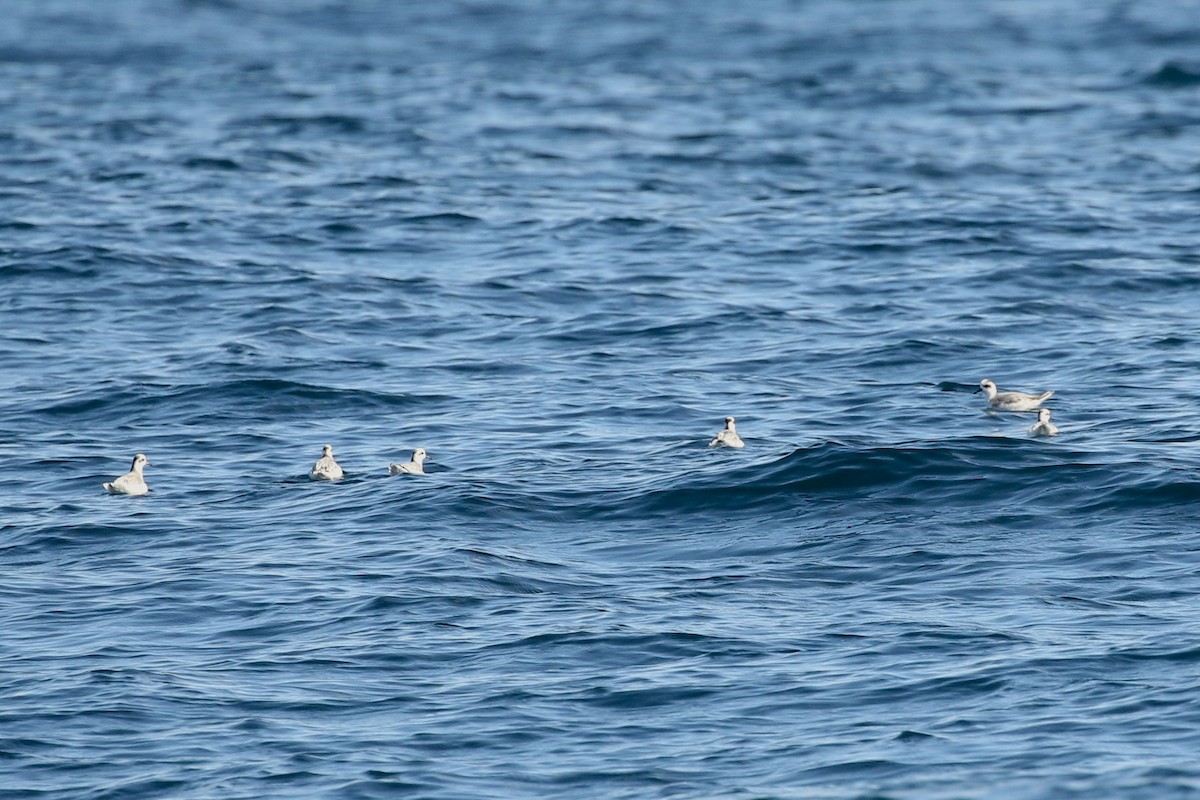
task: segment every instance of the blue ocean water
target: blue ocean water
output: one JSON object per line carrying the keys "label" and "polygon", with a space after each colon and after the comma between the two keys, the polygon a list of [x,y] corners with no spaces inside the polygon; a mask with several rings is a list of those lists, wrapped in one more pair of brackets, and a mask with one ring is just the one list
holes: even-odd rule
{"label": "blue ocean water", "polygon": [[[49,0],[0,3],[0,692],[0,798],[35,798],[1156,798],[1200,796],[1200,383],[1200,3],[1061,0],[751,0],[745,3],[513,0]],[[1058,438],[1029,439],[1030,414],[988,414],[974,388],[987,375],[1008,389],[1051,390]],[[147,497],[112,497],[100,491],[140,451],[150,456]],[[333,444],[347,479],[318,485],[304,477],[325,442]],[[727,413],[737,415],[744,451],[708,448]],[[419,445],[431,452],[425,478],[387,477]]]}

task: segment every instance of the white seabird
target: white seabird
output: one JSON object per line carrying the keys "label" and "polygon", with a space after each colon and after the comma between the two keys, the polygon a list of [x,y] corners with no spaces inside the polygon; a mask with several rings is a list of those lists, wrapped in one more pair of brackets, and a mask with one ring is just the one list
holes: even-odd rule
{"label": "white seabird", "polygon": [[416,475],[424,475],[423,462],[428,458],[428,454],[424,448],[417,448],[412,454],[410,462],[404,463],[394,463],[389,465],[389,475],[407,474]]}
{"label": "white seabird", "polygon": [[725,428],[714,437],[709,443],[709,447],[723,446],[727,447],[742,448],[745,444],[736,431],[734,416],[729,416],[725,418]]}
{"label": "white seabird", "polygon": [[138,453],[133,459],[131,469],[128,473],[124,474],[110,482],[103,483],[104,490],[112,494],[143,495],[149,491],[143,476],[144,467],[150,463],[144,454]]}
{"label": "white seabird", "polygon": [[342,469],[333,458],[333,449],[331,445],[327,444],[323,448],[323,455],[314,465],[309,475],[310,479],[315,480],[337,480],[342,478],[344,474]]}
{"label": "white seabird", "polygon": [[1037,394],[1033,394],[1015,391],[998,391],[997,386],[991,379],[984,378],[980,383],[976,393],[981,391],[986,392],[989,407],[1003,411],[1021,412],[1034,410],[1053,395],[1055,391],[1048,391]]}
{"label": "white seabird", "polygon": [[1051,422],[1051,413],[1049,409],[1041,408],[1038,413],[1038,422],[1030,428],[1029,433],[1034,436],[1056,436],[1059,432],[1059,428]]}

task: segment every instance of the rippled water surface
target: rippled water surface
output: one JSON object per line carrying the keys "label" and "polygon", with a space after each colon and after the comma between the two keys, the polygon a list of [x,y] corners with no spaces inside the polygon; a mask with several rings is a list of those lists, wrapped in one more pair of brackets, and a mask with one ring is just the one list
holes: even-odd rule
{"label": "rippled water surface", "polygon": [[[1200,3],[1060,0],[622,1],[48,0],[0,5],[0,653],[0,798],[1155,798],[1200,795],[1200,452]],[[1050,389],[1058,438],[1030,439],[1031,414],[989,414],[974,389],[985,375],[1005,388]],[[105,496],[100,487],[147,453],[147,497]],[[339,483],[310,483],[306,474],[328,442],[348,475]],[[748,445],[741,451],[706,446],[730,413]],[[418,445],[430,451],[426,477],[387,476]]]}

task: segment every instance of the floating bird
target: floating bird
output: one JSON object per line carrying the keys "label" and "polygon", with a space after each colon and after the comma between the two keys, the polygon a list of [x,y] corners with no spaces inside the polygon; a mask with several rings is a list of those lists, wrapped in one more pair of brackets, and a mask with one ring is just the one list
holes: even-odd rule
{"label": "floating bird", "polygon": [[1059,428],[1050,422],[1051,414],[1049,409],[1041,408],[1038,413],[1038,422],[1030,428],[1029,433],[1034,436],[1056,436],[1059,432]]}
{"label": "floating bird", "polygon": [[725,418],[725,428],[714,437],[709,443],[710,447],[722,446],[738,448],[742,448],[745,444],[736,431],[735,424],[735,419],[732,415]]}
{"label": "floating bird", "polygon": [[1047,391],[1037,395],[1014,391],[999,392],[995,382],[985,377],[980,383],[980,387],[976,392],[986,392],[989,406],[997,410],[1017,412],[1034,410],[1053,395],[1055,391]]}
{"label": "floating bird", "polygon": [[410,462],[404,463],[394,463],[389,465],[389,475],[407,474],[416,475],[424,475],[423,463],[428,457],[426,450],[423,448],[417,448],[412,454]]}
{"label": "floating bird", "polygon": [[104,490],[112,494],[143,495],[149,491],[143,476],[144,467],[150,464],[144,454],[139,453],[133,458],[131,470],[110,482],[103,483]]}
{"label": "floating bird", "polygon": [[337,480],[342,478],[344,474],[342,469],[333,458],[333,449],[331,445],[327,444],[323,448],[323,455],[314,465],[309,475],[310,479],[315,480]]}

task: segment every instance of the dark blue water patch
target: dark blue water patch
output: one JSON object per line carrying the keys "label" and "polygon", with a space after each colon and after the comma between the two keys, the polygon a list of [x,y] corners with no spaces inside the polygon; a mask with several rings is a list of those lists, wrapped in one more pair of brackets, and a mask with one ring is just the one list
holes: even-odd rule
{"label": "dark blue water patch", "polygon": [[[4,266],[4,273],[20,275],[44,273],[48,266],[52,270],[69,270],[76,266],[87,268],[102,266],[116,268],[122,267],[161,268],[182,267],[198,264],[195,260],[185,256],[154,252],[134,247],[119,249],[95,245],[69,246],[46,249],[23,249],[6,251],[5,256],[13,259],[18,263]],[[84,273],[80,277],[90,277],[89,273]]]}
{"label": "dark blue water patch", "polygon": [[90,128],[89,134],[98,141],[118,144],[127,144],[144,142],[162,136],[181,123],[175,118],[151,117],[137,117],[110,119],[96,122]]}
{"label": "dark blue water patch", "polygon": [[344,236],[362,233],[362,229],[355,225],[347,223],[333,222],[321,226],[321,230],[332,235],[339,236]]}
{"label": "dark blue water patch", "polygon": [[1002,116],[1011,115],[1019,118],[1044,115],[1071,114],[1089,111],[1092,107],[1091,103],[1077,102],[1063,102],[1045,101],[1044,104],[1028,103],[1019,103],[1013,104],[1005,102],[992,106],[985,104],[974,104],[950,109],[952,113],[968,117],[1001,115]]}
{"label": "dark blue water patch", "polygon": [[350,180],[335,185],[339,187],[350,188],[379,188],[383,189],[412,187],[421,185],[419,181],[400,175],[374,175],[362,179]]}
{"label": "dark blue water patch", "polygon": [[[1046,491],[1043,481],[1031,477],[1043,470],[1057,468],[1065,473],[1070,467],[1058,467],[1045,454],[1026,448],[1026,443],[1000,439],[981,439],[957,444],[886,448],[859,448],[829,443],[799,450],[768,466],[736,472],[721,479],[704,481],[694,487],[687,486],[654,492],[636,507],[636,513],[727,511],[731,513],[775,510],[808,502],[847,499],[887,498],[901,506],[929,503],[939,504],[1001,504],[1031,501]],[[1082,467],[1084,474],[1093,468]]]}
{"label": "dark blue water patch", "polygon": [[227,125],[229,132],[236,136],[247,136],[253,138],[287,138],[312,136],[324,141],[332,135],[349,135],[360,134],[367,130],[367,121],[360,117],[350,115],[328,114],[305,116],[265,114],[260,116],[231,120]]}
{"label": "dark blue water patch", "polygon": [[1170,89],[1185,88],[1200,85],[1200,64],[1178,60],[1169,60],[1152,73],[1146,76],[1143,80],[1145,84],[1153,87]]}
{"label": "dark blue water patch", "polygon": [[211,156],[194,156],[185,159],[181,164],[188,169],[233,172],[242,170],[243,166],[236,159]]}
{"label": "dark blue water patch", "polygon": [[195,415],[213,419],[270,418],[273,414],[286,413],[302,408],[309,411],[339,408],[346,404],[377,409],[397,409],[436,402],[434,395],[404,395],[334,388],[283,380],[246,380],[191,385],[129,386],[122,387],[103,385],[83,396],[60,400],[42,409],[41,413],[54,417],[84,417],[98,414],[123,416],[137,413],[137,407],[154,406],[170,407],[173,413],[185,418]]}
{"label": "dark blue water patch", "polygon": [[34,261],[23,260],[20,254],[15,260],[0,266],[0,279],[15,280],[32,276],[42,278],[66,277],[83,279],[94,278],[97,273],[95,269],[86,265],[78,267],[53,262],[47,263],[46,259],[38,259]]}
{"label": "dark blue water patch", "polygon": [[1200,495],[1200,473],[1177,470],[1150,474],[1129,483],[1107,487],[1089,499],[1085,506],[1090,510],[1097,512],[1109,509],[1119,509],[1126,512],[1135,509],[1149,510],[1175,506],[1186,507],[1193,506]]}
{"label": "dark blue water patch", "polygon": [[1147,111],[1128,123],[1126,127],[1127,135],[1131,137],[1172,138],[1189,132],[1200,124],[1200,118],[1189,112],[1173,112]]}
{"label": "dark blue water patch", "polygon": [[273,166],[303,167],[308,168],[317,166],[319,160],[312,155],[301,152],[296,149],[270,148],[255,148],[247,151],[245,155],[257,161],[261,161]]}
{"label": "dark blue water patch", "polygon": [[104,171],[91,174],[91,180],[100,183],[128,183],[145,181],[149,177],[148,173],[136,171]]}
{"label": "dark blue water patch", "polygon": [[934,366],[956,356],[960,356],[972,347],[969,343],[951,343],[934,341],[926,339],[910,339],[878,347],[866,348],[857,355],[863,369],[879,369],[911,364],[925,364]]}
{"label": "dark blue water patch", "polygon": [[478,217],[468,214],[453,212],[444,213],[424,214],[406,217],[398,221],[406,224],[428,228],[457,228],[474,225],[483,221]]}

